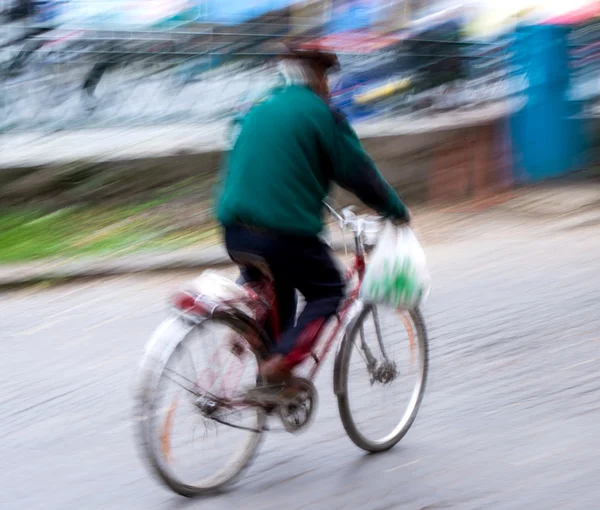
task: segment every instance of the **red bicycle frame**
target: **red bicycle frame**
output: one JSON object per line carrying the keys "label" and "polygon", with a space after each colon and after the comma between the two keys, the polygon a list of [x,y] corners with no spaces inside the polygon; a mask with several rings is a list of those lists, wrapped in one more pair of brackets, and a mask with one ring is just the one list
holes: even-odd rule
{"label": "red bicycle frame", "polygon": [[[322,344],[319,354],[312,352],[312,358],[315,363],[309,374],[309,379],[314,379],[322,362],[328,354],[346,318],[350,307],[357,300],[364,275],[366,265],[363,250],[358,248],[353,265],[346,270],[344,277],[347,286],[349,285],[353,278],[357,276],[357,283],[347,295],[337,315],[337,323],[327,339],[323,343],[321,337],[323,333],[321,332],[315,343],[315,348]],[[270,321],[271,327],[274,335],[277,340],[280,336],[278,308],[273,287],[270,283],[261,285],[261,291],[254,288],[252,290],[257,293],[268,296],[267,300],[271,303],[266,312],[265,319]]]}
{"label": "red bicycle frame", "polygon": [[[312,349],[311,356],[315,364],[309,372],[308,378],[313,380],[318,372],[322,362],[328,354],[342,326],[346,321],[350,307],[356,302],[364,276],[366,266],[364,248],[362,243],[357,236],[355,239],[356,251],[354,262],[346,271],[344,277],[347,287],[351,284],[352,280],[356,277],[356,283],[347,294],[336,316],[338,322],[323,343],[322,341],[325,330],[321,330],[314,346],[319,349],[319,353]],[[265,278],[260,281],[248,283],[244,285],[250,296],[250,301],[245,303],[254,309],[255,318],[258,324],[263,327],[268,320],[273,338],[277,341],[280,336],[280,329],[277,302],[274,287],[271,281]],[[206,316],[212,313],[210,308],[195,296],[184,291],[175,297],[175,307],[184,313],[197,314]],[[225,306],[235,308],[241,303],[236,299],[220,303]],[[255,345],[253,339],[245,338],[249,345]],[[213,303],[209,305],[218,308],[219,304]],[[215,367],[210,370],[214,372]]]}

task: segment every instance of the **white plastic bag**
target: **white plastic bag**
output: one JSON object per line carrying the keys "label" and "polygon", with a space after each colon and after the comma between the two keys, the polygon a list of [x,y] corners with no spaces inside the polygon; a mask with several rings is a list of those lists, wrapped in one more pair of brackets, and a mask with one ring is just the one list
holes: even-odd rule
{"label": "white plastic bag", "polygon": [[366,270],[365,276],[360,291],[360,299],[366,303],[390,305],[396,308],[413,309],[419,306],[429,293],[431,279],[428,271],[424,251],[409,226],[397,227],[388,221],[382,232]]}

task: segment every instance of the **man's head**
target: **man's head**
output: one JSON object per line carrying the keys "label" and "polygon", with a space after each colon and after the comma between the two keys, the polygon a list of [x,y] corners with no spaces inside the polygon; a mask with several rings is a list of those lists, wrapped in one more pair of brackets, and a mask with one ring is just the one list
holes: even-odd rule
{"label": "man's head", "polygon": [[279,68],[287,83],[302,83],[311,87],[313,91],[325,99],[329,99],[328,73],[339,69],[339,62],[337,56],[333,53],[320,50],[308,49],[303,49],[289,45],[281,52],[280,59]]}

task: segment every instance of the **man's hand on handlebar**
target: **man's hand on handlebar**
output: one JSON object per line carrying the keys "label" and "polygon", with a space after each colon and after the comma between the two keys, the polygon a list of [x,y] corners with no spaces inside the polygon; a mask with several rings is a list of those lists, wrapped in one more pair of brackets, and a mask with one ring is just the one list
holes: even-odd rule
{"label": "man's hand on handlebar", "polygon": [[399,218],[390,218],[392,222],[395,226],[408,226],[411,224],[412,220],[412,214],[411,212],[408,208],[406,209],[407,213],[407,217]]}

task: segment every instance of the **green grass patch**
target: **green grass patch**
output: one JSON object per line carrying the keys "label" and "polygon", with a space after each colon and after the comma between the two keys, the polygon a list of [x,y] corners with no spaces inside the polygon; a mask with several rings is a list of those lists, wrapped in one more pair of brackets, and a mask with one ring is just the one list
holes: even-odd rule
{"label": "green grass patch", "polygon": [[159,206],[165,203],[167,199],[158,199],[147,203],[116,207],[80,207],[66,208],[50,213],[35,209],[23,209],[0,211],[0,263],[12,263],[62,257],[70,258],[94,255],[120,255],[137,251],[158,250],[170,250],[198,243],[215,242],[218,232],[214,226],[209,225],[178,231],[175,225],[169,223],[168,212],[163,211]]}

